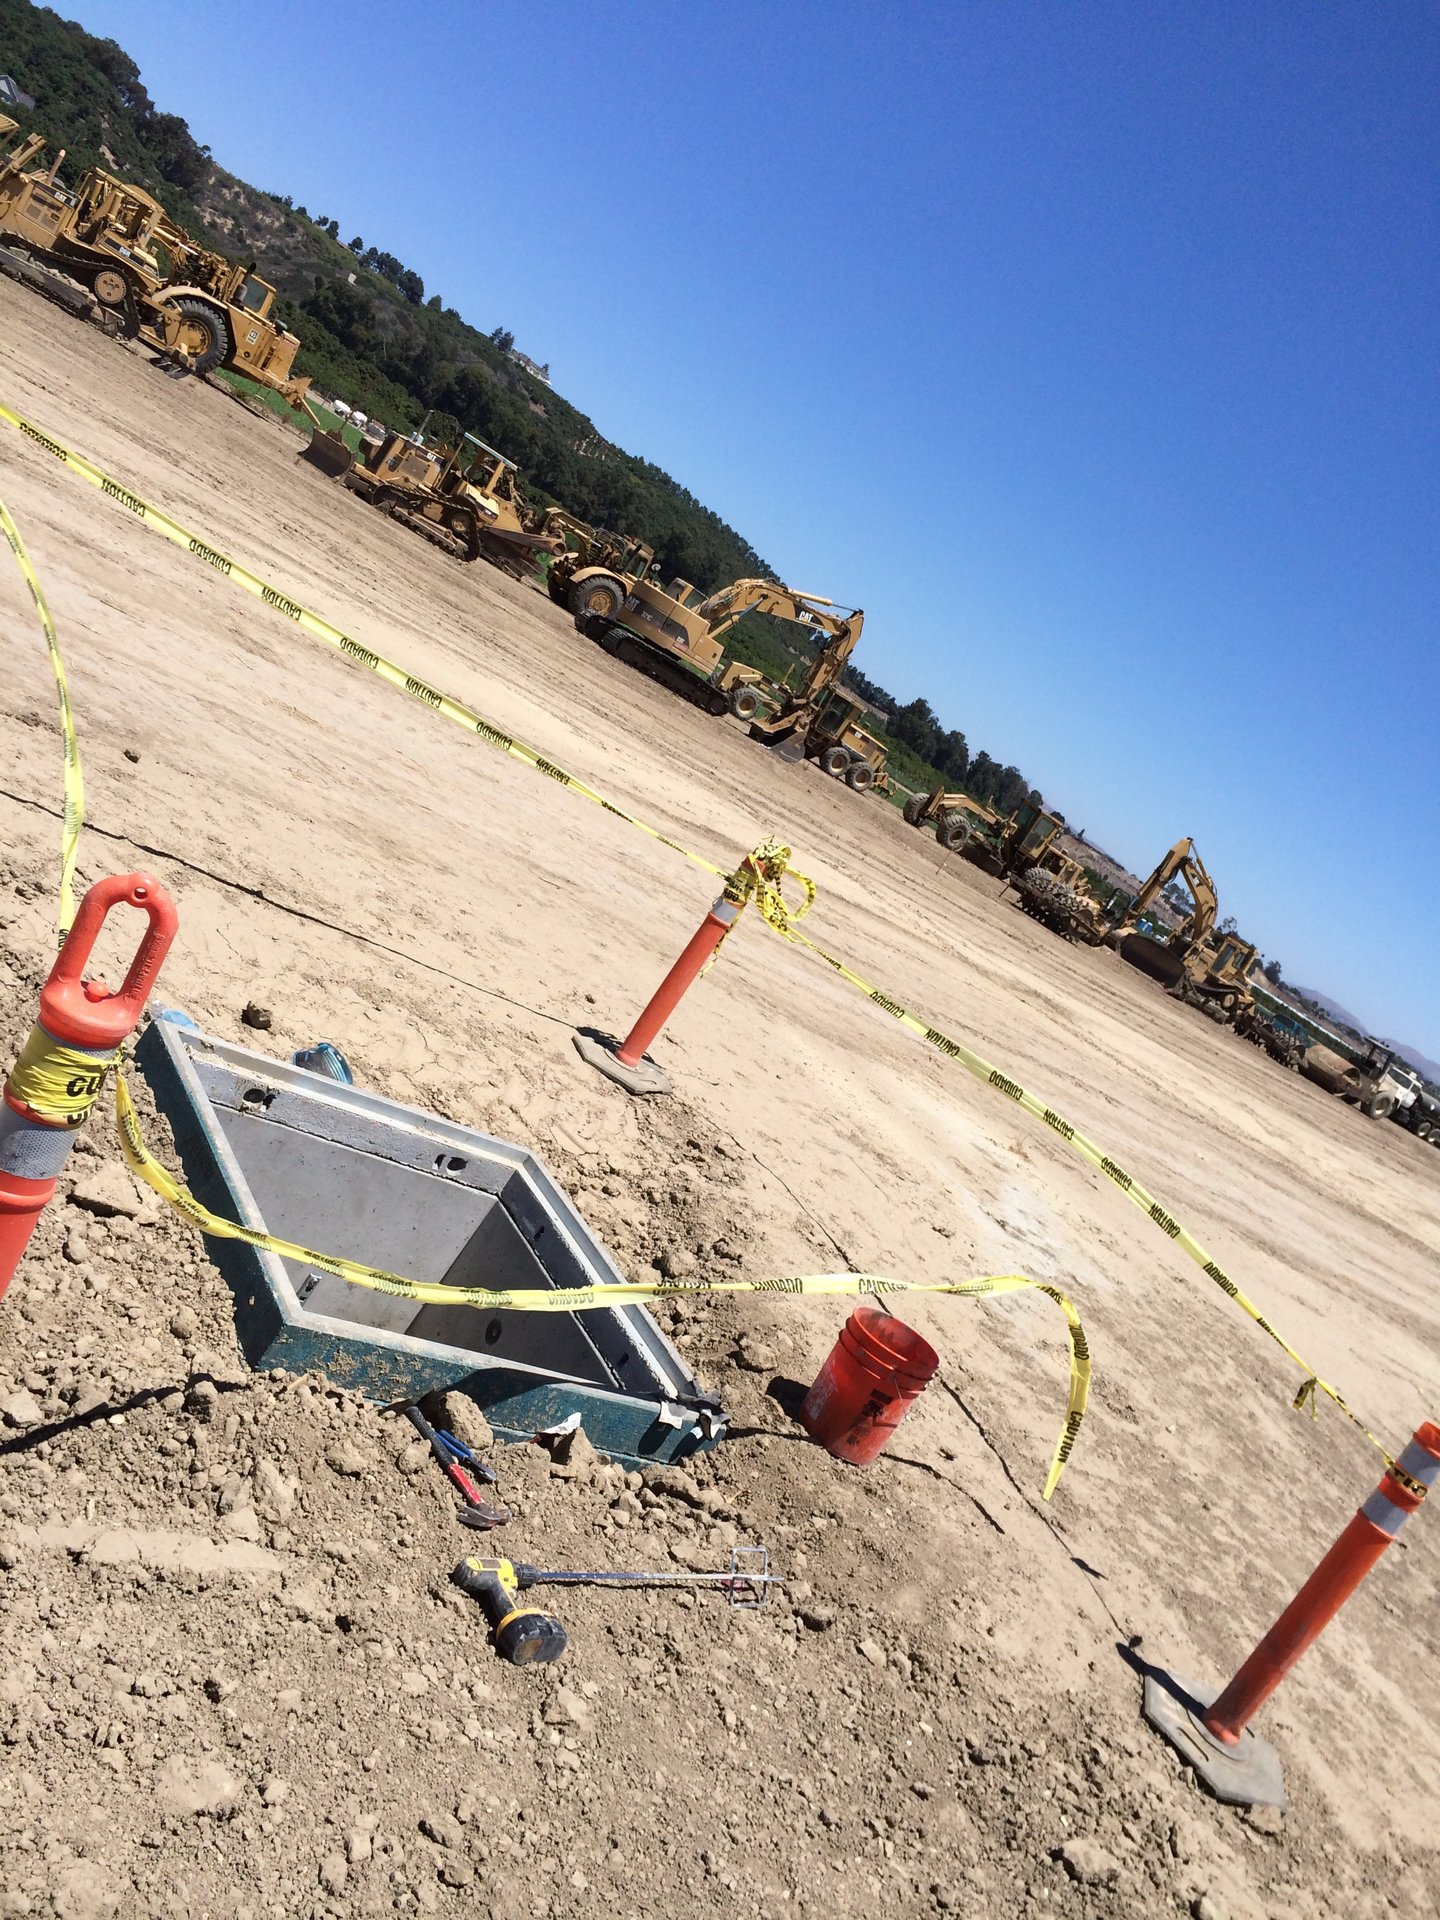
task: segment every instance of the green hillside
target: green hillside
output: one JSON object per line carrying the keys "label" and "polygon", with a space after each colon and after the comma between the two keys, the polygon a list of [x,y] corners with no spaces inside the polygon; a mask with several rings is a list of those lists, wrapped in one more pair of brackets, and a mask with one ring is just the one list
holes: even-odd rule
{"label": "green hillside", "polygon": [[[156,109],[135,64],[117,44],[26,0],[0,0],[0,65],[37,104],[15,116],[66,149],[66,177],[99,164],[150,189],[195,238],[258,268],[281,294],[280,316],[305,344],[295,366],[322,389],[394,427],[415,428],[426,418],[473,432],[517,462],[535,504],[557,502],[587,521],[639,535],[655,548],[665,578],[678,575],[708,590],[749,575],[779,576],[750,543],[661,469],[609,442],[584,413],[516,363],[503,325],[483,332],[442,302],[399,257],[367,241],[351,224],[355,212],[296,206],[285,194],[257,189],[225,172],[195,140],[182,117]],[[941,725],[924,698],[903,705],[863,673],[852,669],[846,679],[881,710],[897,777],[914,787],[965,784],[979,798],[1008,809],[1033,792],[1022,774],[969,750],[963,734]],[[808,658],[801,630],[751,617],[731,632],[729,651],[777,676],[802,674]]]}

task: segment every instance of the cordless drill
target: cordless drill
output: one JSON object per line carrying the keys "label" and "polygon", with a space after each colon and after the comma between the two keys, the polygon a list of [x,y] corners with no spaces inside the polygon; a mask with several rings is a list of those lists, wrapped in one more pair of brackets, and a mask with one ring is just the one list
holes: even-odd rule
{"label": "cordless drill", "polygon": [[567,1648],[567,1636],[561,1621],[541,1609],[519,1603],[520,1591],[533,1584],[538,1569],[506,1559],[470,1556],[461,1561],[451,1576],[457,1584],[481,1604],[490,1623],[497,1652],[514,1665],[554,1662]]}

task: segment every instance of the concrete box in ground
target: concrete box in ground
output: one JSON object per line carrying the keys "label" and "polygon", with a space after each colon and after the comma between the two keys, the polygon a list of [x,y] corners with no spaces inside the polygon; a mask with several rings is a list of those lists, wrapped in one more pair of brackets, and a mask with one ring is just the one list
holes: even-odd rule
{"label": "concrete box in ground", "polygon": [[[136,1056],[175,1139],[190,1190],[213,1212],[299,1244],[425,1282],[493,1289],[567,1288],[624,1281],[609,1255],[537,1157],[526,1149],[160,1019],[147,1028]],[[210,1237],[206,1249],[231,1286],[241,1347],[252,1367],[318,1371],[380,1403],[414,1399],[439,1388],[458,1388],[474,1398],[498,1435],[527,1438],[576,1414],[596,1448],[629,1464],[675,1460],[722,1438],[725,1416],[642,1306],[603,1307],[581,1313],[485,1311],[466,1306],[426,1305],[367,1289],[239,1242]]]}

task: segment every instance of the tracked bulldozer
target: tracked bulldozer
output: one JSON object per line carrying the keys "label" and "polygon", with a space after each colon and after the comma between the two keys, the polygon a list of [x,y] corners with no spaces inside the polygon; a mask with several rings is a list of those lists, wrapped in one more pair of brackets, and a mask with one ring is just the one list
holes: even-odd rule
{"label": "tracked bulldozer", "polygon": [[[34,133],[21,140],[0,163],[0,268],[118,335],[143,341],[183,372],[202,374],[221,368],[242,373],[315,420],[306,397],[310,382],[291,371],[300,341],[272,318],[276,290],[249,269],[196,244],[152,195],[97,167],[84,172],[72,190],[58,179],[63,151],[47,170],[32,165],[47,143]],[[0,124],[0,137],[16,128],[13,120]]]}
{"label": "tracked bulldozer", "polygon": [[1255,996],[1250,984],[1261,962],[1257,947],[1234,931],[1212,932],[1193,944],[1184,955],[1182,971],[1172,990],[1173,995],[1199,1007],[1223,1023],[1232,1024],[1255,1011]]}
{"label": "tracked bulldozer", "polygon": [[458,444],[430,443],[421,431],[409,434],[391,430],[362,460],[352,453],[337,433],[316,432],[302,456],[332,477],[342,477],[347,489],[467,563],[483,558],[519,579],[529,574],[540,554],[562,555],[565,543],[559,534],[532,531],[514,463],[473,435],[464,432]]}
{"label": "tracked bulldozer", "polygon": [[648,576],[655,562],[654,549],[632,536],[619,535],[589,526],[560,508],[549,508],[536,531],[560,537],[565,549],[551,561],[546,577],[546,588],[552,600],[578,618],[614,619],[620,611],[633,583]]}

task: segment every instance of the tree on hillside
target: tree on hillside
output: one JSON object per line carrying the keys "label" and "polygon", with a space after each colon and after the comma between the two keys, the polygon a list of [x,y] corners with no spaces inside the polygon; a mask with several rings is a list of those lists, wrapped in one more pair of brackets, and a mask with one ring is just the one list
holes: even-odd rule
{"label": "tree on hillside", "polygon": [[1262,973],[1267,980],[1275,989],[1284,986],[1281,964],[1277,959],[1269,959],[1263,964]]}
{"label": "tree on hillside", "polygon": [[75,23],[64,23],[85,48],[94,64],[102,71],[115,87],[121,105],[128,114],[142,115],[153,111],[153,104],[141,81],[138,66],[114,40],[90,37]]}
{"label": "tree on hillside", "polygon": [[951,783],[958,787],[965,781],[969,765],[969,752],[965,735],[957,730],[948,730],[940,734],[934,760],[935,764]]}
{"label": "tree on hillside", "polygon": [[969,789],[975,796],[988,804],[994,791],[994,784],[1000,770],[989,754],[983,748],[970,760],[968,780]]}
{"label": "tree on hillside", "polygon": [[937,718],[926,699],[919,697],[899,708],[894,717],[890,731],[924,759],[931,762],[935,760],[941,732]]}
{"label": "tree on hillside", "polygon": [[348,242],[349,249],[358,256],[363,255],[365,248],[365,244],[362,237],[357,235]]}
{"label": "tree on hillside", "polygon": [[488,335],[492,343],[502,352],[508,354],[515,346],[515,337],[512,331],[498,326]]}

